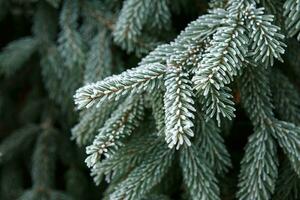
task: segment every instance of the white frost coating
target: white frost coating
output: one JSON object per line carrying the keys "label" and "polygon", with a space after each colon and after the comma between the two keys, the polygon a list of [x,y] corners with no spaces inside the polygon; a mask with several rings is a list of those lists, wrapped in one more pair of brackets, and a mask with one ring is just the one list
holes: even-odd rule
{"label": "white frost coating", "polygon": [[193,94],[190,81],[188,77],[187,73],[183,72],[181,68],[169,67],[166,73],[165,83],[166,91],[164,99],[165,109],[165,115],[166,131],[165,129],[166,140],[170,148],[176,147],[177,150],[181,145],[185,144],[189,146],[191,145],[189,138],[195,136],[192,130],[193,124],[191,120],[195,117],[194,116],[195,109],[193,106],[194,102],[192,99]]}
{"label": "white frost coating", "polygon": [[116,100],[122,96],[135,93],[139,93],[148,89],[153,89],[156,84],[156,81],[162,78],[165,72],[165,66],[158,63],[154,63],[128,70],[118,75],[106,78],[103,80],[95,83],[89,84],[77,90],[75,96],[74,94],[75,103],[78,109],[86,108],[90,107],[95,104],[98,105],[104,101],[108,99]]}

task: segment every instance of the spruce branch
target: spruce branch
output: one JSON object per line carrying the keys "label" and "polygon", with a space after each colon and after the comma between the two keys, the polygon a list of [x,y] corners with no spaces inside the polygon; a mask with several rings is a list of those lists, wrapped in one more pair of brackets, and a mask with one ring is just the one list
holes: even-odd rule
{"label": "spruce branch", "polygon": [[188,74],[184,72],[179,68],[169,67],[166,73],[165,82],[166,91],[164,97],[165,118],[165,122],[166,126],[165,129],[166,141],[171,149],[176,146],[178,150],[180,146],[184,144],[190,146],[191,144],[189,137],[193,137],[194,133],[192,129],[193,125],[192,119],[194,118],[193,112],[195,112],[193,97],[193,93],[190,80],[188,78]]}
{"label": "spruce branch", "polygon": [[274,102],[275,108],[278,113],[280,117],[280,119],[294,123],[297,125],[300,125],[300,95],[296,88],[290,81],[287,77],[278,70],[274,70],[271,76],[271,81],[272,91]]}
{"label": "spruce branch", "polygon": [[168,64],[167,63],[168,58],[172,55],[174,50],[171,46],[172,45],[167,44],[163,44],[158,46],[145,57],[140,61],[138,65],[141,66],[155,63],[159,63],[164,65]]}
{"label": "spruce branch", "polygon": [[141,164],[145,157],[145,156],[152,152],[156,151],[157,147],[165,144],[161,138],[157,138],[154,134],[146,134],[141,136],[137,136],[124,146],[111,157],[105,159],[101,162],[96,163],[94,167],[91,170],[91,174],[94,178],[95,184],[99,185],[102,180],[103,175],[105,175],[107,180],[113,179],[117,177],[122,177],[122,175],[126,174],[130,171],[135,167]]}
{"label": "spruce branch", "polygon": [[256,8],[252,5],[245,11],[245,17],[248,22],[247,26],[249,30],[250,34],[249,38],[251,38],[250,42],[251,44],[250,57],[251,55],[256,63],[262,63],[267,66],[272,66],[274,63],[274,57],[282,62],[284,62],[280,54],[284,54],[286,45],[282,41],[285,37],[279,32],[281,28],[271,23],[275,20],[273,15],[268,15],[264,14],[264,8]]}
{"label": "spruce branch", "polygon": [[58,41],[59,45],[59,51],[61,55],[64,60],[64,64],[69,68],[76,70],[80,70],[80,69],[84,63],[85,57],[83,50],[83,43],[80,35],[77,31],[78,22],[77,24],[79,9],[78,0],[65,0],[60,16],[60,26],[62,30],[59,35]]}
{"label": "spruce branch", "polygon": [[72,129],[72,139],[76,140],[76,142],[79,146],[83,146],[88,144],[92,141],[96,134],[97,130],[103,126],[105,122],[109,117],[111,113],[117,106],[117,102],[112,102],[109,106],[105,105],[102,105],[98,108],[91,107],[85,111],[82,111],[81,115],[80,116],[80,120]]}
{"label": "spruce branch", "polygon": [[141,33],[143,26],[147,21],[149,11],[150,3],[149,1],[145,0],[137,1],[139,0],[126,0],[123,5],[121,12],[118,19],[116,23],[116,27],[114,33],[115,42],[118,43],[123,43],[124,41],[128,43],[128,44],[123,47],[131,47],[130,43],[137,39],[137,37],[142,34]]}
{"label": "spruce branch", "polygon": [[42,1],[38,3],[36,12],[35,12],[33,20],[33,24],[32,31],[34,35],[40,42],[40,44],[44,44],[39,46],[41,54],[43,54],[46,47],[47,49],[50,44],[48,44],[55,40],[57,32],[58,27],[57,16],[58,18],[57,13],[55,9],[50,5]]}
{"label": "spruce branch", "polygon": [[52,130],[47,127],[45,128],[47,129],[43,131],[38,138],[35,150],[33,156],[32,175],[33,187],[39,189],[45,189],[52,188],[54,185],[55,169],[55,153],[56,147],[55,134],[58,134],[53,130]]}
{"label": "spruce branch", "polygon": [[106,9],[102,2],[93,0],[94,1],[83,1],[81,6],[83,14],[90,19],[93,19],[97,25],[98,26],[100,24],[110,31],[113,31],[114,29],[114,25],[116,20],[114,14],[109,11]]}
{"label": "spruce branch", "polygon": [[[298,127],[293,124],[276,119],[272,110],[273,106],[270,99],[271,92],[267,75],[267,71],[259,68],[258,67],[248,66],[242,77],[242,97],[244,105],[255,127],[259,128],[256,132],[262,132],[267,135],[266,143],[267,142],[272,140],[271,136],[275,138],[289,159],[294,170],[299,176],[299,167],[300,149],[299,127]],[[272,179],[256,179],[253,183],[253,185],[259,185],[258,189],[263,191],[263,193],[257,191],[257,195],[263,194],[262,199],[269,199],[274,190],[275,174],[273,173]],[[243,171],[243,168],[241,172],[243,174],[240,178],[240,191],[237,195],[241,198],[245,198],[254,192],[248,193],[247,186],[247,181],[244,182],[242,176],[247,177],[246,173],[250,170]],[[262,160],[256,162],[260,163],[260,166],[265,166],[264,161]],[[252,145],[254,143],[249,140],[248,146]],[[242,167],[246,168],[248,165],[242,163]],[[264,172],[271,172],[269,169]],[[270,188],[267,190],[262,188]],[[268,151],[272,153],[272,150]],[[277,165],[273,165],[274,168]],[[259,148],[257,147],[253,149]]]}
{"label": "spruce branch", "polygon": [[271,196],[274,192],[275,186],[275,182],[277,178],[278,174],[278,161],[276,155],[276,146],[275,142],[272,137],[266,129],[267,128],[257,128],[254,133],[249,139],[248,143],[246,147],[245,154],[241,163],[241,168],[239,178],[239,190],[237,196],[240,200],[244,200],[253,199],[264,200],[271,199]]}
{"label": "spruce branch", "polygon": [[[73,95],[75,91],[82,83],[83,71],[83,67],[85,62],[85,58],[84,45],[81,37],[77,29],[78,28],[79,8],[79,4],[78,0],[65,0],[59,17],[59,22],[61,29],[58,38],[58,50],[63,63],[62,62],[62,67],[64,72],[61,81],[63,92],[68,96]],[[69,103],[71,102],[65,101],[63,103]],[[67,108],[71,106],[66,105]]]}
{"label": "spruce branch", "polygon": [[299,41],[300,39],[300,0],[286,0],[283,7],[284,8],[284,12],[283,14],[286,18],[285,22],[285,26],[288,32],[288,36],[291,37],[296,36]]}
{"label": "spruce branch", "polygon": [[298,176],[296,176],[294,171],[289,162],[284,162],[281,168],[281,171],[280,171],[278,180],[276,186],[276,191],[274,197],[275,200],[289,200],[298,199],[300,196],[300,190],[299,192],[300,184],[300,180]]}
{"label": "spruce branch", "polygon": [[[195,87],[199,94],[201,103],[204,105],[203,109],[208,117],[211,118],[215,116],[219,125],[221,116],[231,119],[234,115],[233,101],[231,100],[232,96],[226,91],[229,87],[225,86],[232,82],[234,77],[240,72],[246,57],[248,56],[248,46],[249,38],[254,38],[252,46],[252,51],[256,49],[252,55],[257,59],[261,59],[261,56],[265,54],[255,55],[257,52],[266,51],[266,56],[261,62],[265,62],[268,57],[267,64],[273,64],[273,54],[276,59],[281,59],[280,54],[284,53],[284,49],[285,45],[279,40],[283,39],[283,35],[277,33],[280,29],[276,26],[271,24],[272,19],[271,15],[264,18],[258,16],[263,14],[260,9],[254,11],[261,11],[253,14],[249,19],[249,8],[255,8],[253,4],[250,4],[246,1],[240,1],[240,2],[232,0],[226,10],[231,14],[227,15],[226,24],[218,28],[217,32],[214,34],[210,45],[202,56],[203,58],[198,69],[196,69],[193,79]],[[253,29],[251,32],[258,35],[248,35],[248,29]],[[274,36],[277,39],[269,39]],[[264,32],[270,30],[267,34]],[[271,51],[272,53],[267,53]]]}
{"label": "spruce branch", "polygon": [[151,10],[155,11],[151,6],[156,6],[156,2],[162,1],[162,0],[151,2],[147,0],[125,0],[121,12],[116,23],[115,28],[113,33],[114,37],[114,42],[119,45],[128,52],[132,52],[138,49],[138,51],[144,51],[144,48],[146,52],[152,45],[148,43],[153,40],[153,38],[149,39],[142,36],[142,30],[144,26],[151,17]]}
{"label": "spruce branch", "polygon": [[258,4],[262,5],[263,8],[265,8],[267,14],[271,14],[275,16],[278,16],[277,19],[281,18],[282,12],[282,6],[283,2],[281,1],[265,0],[255,0],[257,3]]}
{"label": "spruce branch", "polygon": [[219,9],[217,10],[211,10],[208,14],[201,16],[196,20],[191,22],[180,34],[174,41],[169,44],[161,45],[147,55],[140,63],[140,65],[148,64],[154,62],[159,62],[162,64],[171,63],[172,65],[179,66],[191,65],[192,64],[197,65],[197,61],[198,54],[202,52],[209,37],[216,31],[218,27],[224,23],[223,19],[227,13],[224,9]]}
{"label": "spruce branch", "polygon": [[128,97],[126,101],[122,104],[114,111],[109,119],[105,122],[104,126],[100,129],[98,134],[95,138],[92,145],[91,145],[86,148],[86,152],[88,155],[85,162],[87,163],[88,167],[92,167],[98,162],[100,162],[101,156],[109,157],[113,155],[115,151],[119,149],[122,144],[122,139],[130,135],[137,126],[141,120],[143,116],[143,101],[137,99],[133,97]]}
{"label": "spruce branch", "polygon": [[228,168],[232,167],[229,152],[228,152],[224,143],[224,140],[221,135],[221,130],[213,120],[208,120],[210,121],[205,122],[203,118],[198,118],[197,121],[199,127],[197,130],[199,133],[196,140],[196,144],[194,145],[198,146],[200,151],[203,156],[203,157],[212,168],[216,174],[220,175],[224,175],[228,170]]}
{"label": "spruce branch", "polygon": [[0,147],[0,163],[3,163],[8,161],[12,159],[23,151],[31,145],[34,140],[34,138],[40,129],[38,126],[34,125],[28,125],[18,130],[11,134],[11,135],[1,142]]}
{"label": "spruce branch", "polygon": [[171,21],[171,13],[169,7],[170,2],[167,0],[153,0],[152,2],[151,0],[151,5],[149,9],[151,9],[146,24],[150,26],[150,28],[156,28],[160,30],[165,29],[169,29]]}
{"label": "spruce branch", "polygon": [[180,148],[180,162],[182,170],[184,183],[186,184],[187,190],[191,199],[195,200],[199,199],[218,200],[220,199],[219,195],[220,191],[217,184],[217,180],[213,172],[209,167],[205,160],[202,156],[199,149],[196,146],[192,145],[190,147]]}
{"label": "spruce branch", "polygon": [[[282,120],[284,120],[295,123],[298,126],[300,122],[299,107],[300,97],[294,85],[290,82],[286,76],[282,74],[279,70],[274,70],[271,77],[272,83],[272,90],[274,98],[274,104],[277,112]],[[277,200],[281,199],[286,200],[291,199],[296,199],[300,196],[299,189],[300,183],[300,179],[297,175],[288,161],[288,159],[285,159],[280,171],[279,178],[276,185],[277,189],[273,198]]]}
{"label": "spruce branch", "polygon": [[101,80],[110,75],[111,75],[112,67],[112,57],[110,49],[111,41],[110,43],[110,38],[107,31],[105,29],[103,30],[99,30],[99,31],[96,36],[92,39],[90,51],[88,52],[87,59],[85,66],[84,75],[84,81],[85,83],[89,83]]}
{"label": "spruce branch", "polygon": [[246,110],[254,127],[254,133],[248,141],[246,148],[246,152],[241,163],[241,168],[239,178],[239,190],[237,193],[237,197],[242,200],[245,199],[271,199],[271,195],[274,193],[275,183],[278,175],[278,171],[277,167],[278,163],[276,156],[276,146],[272,138],[274,130],[274,123],[276,120],[272,111],[273,107],[270,99],[271,93],[268,77],[268,72],[266,69],[252,66],[253,65],[248,65],[241,78],[241,94],[243,106]]}
{"label": "spruce branch", "polygon": [[269,72],[268,70],[252,66],[250,63],[245,70],[240,80],[241,94],[243,106],[246,110],[250,119],[255,127],[263,125],[271,124],[274,119],[273,109],[273,105],[271,102],[271,91],[269,83],[269,77],[268,79]]}
{"label": "spruce branch", "polygon": [[180,43],[183,45],[184,43],[192,45],[194,42],[197,43],[204,41],[207,37],[212,36],[217,30],[217,28],[223,25],[226,25],[227,22],[226,17],[229,14],[228,11],[220,8],[221,9],[218,9],[208,10],[208,13],[204,15],[200,16],[195,20],[189,23],[187,27],[179,34],[175,40],[175,43]]}
{"label": "spruce branch", "polygon": [[41,59],[40,63],[42,67],[42,71],[43,79],[45,86],[49,94],[50,98],[55,100],[59,103],[64,103],[65,101],[65,95],[64,87],[60,87],[60,84],[62,80],[65,75],[65,70],[61,66],[63,63],[62,59],[56,46],[52,45],[50,45],[46,51]]}
{"label": "spruce branch", "polygon": [[208,3],[210,9],[211,8],[224,8],[226,5],[227,1],[221,0],[212,0]]}
{"label": "spruce branch", "polygon": [[151,190],[151,188],[160,182],[163,177],[166,173],[171,164],[174,157],[174,149],[168,149],[165,145],[157,146],[156,150],[147,155],[142,163],[131,172],[126,179],[117,185],[114,192],[110,195],[110,199],[114,199],[118,200],[120,199],[129,200],[133,200],[140,199]]}
{"label": "spruce branch", "polygon": [[4,48],[0,54],[0,73],[9,76],[16,72],[17,70],[21,68],[24,63],[28,60],[37,49],[39,42],[35,38],[31,37],[25,37],[14,41],[10,43]]}
{"label": "spruce branch", "polygon": [[275,127],[274,136],[277,140],[280,146],[281,147],[288,158],[295,172],[297,173],[298,177],[300,177],[300,167],[299,169],[300,161],[300,127],[295,126],[294,124],[282,121],[281,121],[277,123],[276,122]]}
{"label": "spruce branch", "polygon": [[146,90],[150,91],[155,88],[159,86],[158,83],[164,75],[166,70],[166,67],[158,63],[157,63],[147,65],[128,70],[118,75],[116,75],[106,78],[102,81],[97,82],[95,83],[89,84],[77,90],[74,96],[76,104],[79,110],[84,107],[90,107],[95,104],[98,106],[103,102],[111,99],[113,100],[117,100],[121,97],[126,95],[140,93]]}
{"label": "spruce branch", "polygon": [[233,106],[232,96],[229,92],[231,91],[226,85],[232,82],[234,76],[238,75],[238,74],[241,69],[247,53],[246,45],[249,39],[246,35],[246,31],[243,25],[244,21],[242,14],[243,8],[241,4],[236,5],[234,4],[227,9],[231,12],[226,17],[226,24],[218,28],[211,41],[211,45],[207,49],[203,56],[203,58],[195,72],[193,79],[194,86],[200,97],[200,101],[203,106],[202,108],[208,118],[216,117],[219,125],[220,125],[221,116],[231,119],[234,115],[235,110]]}
{"label": "spruce branch", "polygon": [[162,90],[155,90],[157,91],[153,91],[150,95],[149,93],[151,103],[152,113],[155,121],[156,127],[157,130],[159,134],[164,134],[165,122],[165,117],[164,98],[164,94]]}
{"label": "spruce branch", "polygon": [[[269,67],[277,60],[281,61],[285,46],[282,35],[274,17],[280,13],[273,13],[274,7],[269,0],[246,0],[212,1],[213,9],[188,25],[173,42],[158,46],[135,67],[117,75],[106,77],[99,65],[109,68],[111,59],[109,37],[98,37],[103,29],[109,29],[113,31],[114,42],[129,52],[143,52],[148,44],[155,44],[154,38],[147,32],[148,28],[155,29],[166,28],[169,18],[167,1],[149,1],[125,0],[115,25],[108,25],[105,19],[108,12],[92,8],[86,9],[85,20],[98,21],[100,26],[90,23],[86,32],[94,37],[88,56],[85,81],[87,85],[77,90],[74,99],[78,108],[90,108],[82,116],[80,123],[73,130],[73,134],[82,144],[84,139],[93,137],[96,129],[100,127],[99,134],[88,148],[88,162],[97,185],[105,177],[109,184],[104,198],[111,199],[145,199],[148,193],[162,178],[171,162],[166,154],[175,150],[166,148],[161,140],[162,133],[170,148],[180,149],[179,154],[185,188],[193,199],[220,199],[220,193],[214,173],[221,175],[231,166],[229,154],[220,135],[221,118],[234,119],[234,101],[241,102],[236,94],[234,100],[231,90],[235,81],[240,78],[241,101],[254,127],[254,134],[250,136],[242,163],[239,179],[239,190],[236,196],[240,199],[271,199],[274,190],[278,167],[276,141],[290,160],[295,171],[299,163],[299,128],[290,123],[278,120],[274,114],[269,81],[270,76]],[[124,106],[128,99],[136,100],[142,108],[151,108],[153,116],[148,118],[147,123],[141,122],[142,131],[154,128],[154,123],[158,133],[153,138],[161,141],[147,145],[141,142],[145,137],[144,133],[134,134],[127,138],[140,122],[135,119],[138,107]],[[196,92],[200,101],[203,117],[194,121],[194,92]],[[289,101],[285,100],[278,103],[283,107],[292,102],[291,108],[298,108],[297,100]],[[287,84],[277,94],[284,97],[284,90],[295,90]],[[107,109],[105,103],[112,103],[119,106],[117,110]],[[194,133],[194,122],[198,134],[193,145],[190,140]],[[256,2],[262,5],[270,5],[267,11],[257,7]],[[109,58],[107,63],[102,62],[107,50]],[[139,96],[142,98],[146,97],[145,102],[138,101]],[[127,100],[121,103],[122,98]]]}

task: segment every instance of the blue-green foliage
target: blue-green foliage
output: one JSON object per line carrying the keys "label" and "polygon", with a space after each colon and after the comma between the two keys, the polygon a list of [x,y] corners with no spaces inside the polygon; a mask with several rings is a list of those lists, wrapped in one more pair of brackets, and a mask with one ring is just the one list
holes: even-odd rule
{"label": "blue-green foliage", "polygon": [[[209,12],[189,24],[172,42],[158,46],[145,57],[137,66],[118,75],[110,76],[101,81],[89,84],[77,90],[74,101],[79,109],[94,107],[100,109],[104,103],[118,102],[121,97],[133,95],[134,98],[145,96],[145,108],[149,99],[155,125],[156,137],[160,138],[164,135],[166,142],[170,148],[180,149],[182,158],[180,163],[183,170],[183,176],[190,199],[220,199],[216,178],[214,174],[224,175],[232,165],[222,137],[220,131],[222,118],[235,119],[235,99],[233,98],[232,89],[236,90],[234,84],[238,79],[242,104],[254,127],[254,133],[250,136],[241,165],[237,195],[238,199],[271,199],[274,192],[278,173],[277,142],[290,161],[296,173],[299,173],[297,168],[299,155],[299,148],[298,127],[289,122],[280,121],[274,113],[271,90],[269,83],[270,69],[277,60],[283,62],[282,56],[285,52],[284,36],[277,20],[280,15],[280,9],[275,8],[280,2],[245,0],[241,1],[232,0],[228,1],[211,1]],[[156,23],[157,16],[153,14],[152,25],[147,22],[152,7],[148,1],[142,1],[126,0],[123,5],[113,32],[114,42],[128,52],[144,50],[140,45],[143,38],[149,36],[145,31]],[[144,182],[139,182],[134,184],[140,184],[140,191],[135,191],[137,186],[132,186],[131,178],[122,179],[122,175],[110,177],[104,164],[93,165],[92,161],[88,160],[88,165],[92,165],[92,173],[98,183],[104,173],[112,182],[111,188],[115,183],[118,189],[120,183],[129,196],[122,196],[125,192],[116,195],[119,189],[112,193],[115,199],[132,199],[141,197],[132,195],[141,194],[149,189],[143,187]],[[279,111],[288,106],[287,111],[280,111],[293,116],[289,119],[282,119],[287,121],[295,120],[298,104],[293,100],[289,100],[283,97],[285,90],[275,85],[274,94]],[[117,150],[111,158],[97,158],[104,163],[119,158]],[[203,154],[200,159],[195,161],[196,149]],[[206,189],[199,187],[202,183],[204,188],[209,182],[215,186]],[[287,1],[284,8],[296,12],[290,7],[291,3]],[[158,24],[163,24],[168,15],[163,15]],[[295,91],[291,85],[286,85],[286,90]],[[102,152],[100,146],[92,150]],[[197,173],[202,178],[192,179]],[[145,182],[151,181],[153,177],[145,178]],[[194,116],[196,112],[200,112],[204,114]],[[112,137],[114,132],[106,133]],[[291,25],[287,25],[288,29],[292,29]],[[164,161],[160,166],[164,169]],[[90,146],[86,151],[90,153]],[[93,140],[96,142],[99,135]],[[114,191],[109,189],[108,193]],[[113,168],[116,174],[117,169]],[[134,169],[131,173],[136,173]]]}
{"label": "blue-green foliage", "polygon": [[[26,200],[50,200],[76,200],[82,199],[84,193],[89,190],[89,194],[83,197],[92,198],[91,186],[88,181],[81,181],[88,178],[82,169],[82,163],[78,163],[82,155],[74,149],[74,145],[69,140],[68,130],[71,128],[70,124],[76,117],[73,107],[72,95],[83,82],[83,68],[85,53],[77,25],[79,21],[79,10],[80,4],[73,1],[48,0],[34,1],[0,1],[0,19],[12,23],[7,27],[8,32],[4,31],[0,41],[8,43],[1,49],[0,58],[0,100],[1,104],[0,115],[1,138],[0,147],[0,192],[0,199],[7,200],[17,199]],[[66,177],[66,184],[62,176],[71,169],[76,169],[82,180],[71,184],[70,177]],[[53,104],[61,104],[61,111]],[[80,185],[83,189],[75,190]],[[74,38],[69,37],[77,34]],[[28,23],[23,27],[24,22]],[[62,171],[58,166],[63,167]],[[78,49],[79,53],[75,55]]]}
{"label": "blue-green foliage", "polygon": [[12,42],[5,47],[0,56],[0,63],[1,69],[0,67],[1,74],[4,74],[8,76],[16,72],[30,57],[35,52],[37,48],[38,42],[35,38],[29,37],[25,37]]}
{"label": "blue-green foliage", "polygon": [[[0,146],[0,163],[7,163],[36,140],[33,152],[31,173],[32,187],[24,191],[16,184],[15,189],[21,195],[20,200],[85,198],[83,190],[74,189],[84,177],[71,158],[78,154],[68,152],[69,146],[59,142],[58,129],[68,130],[73,122],[78,121],[71,130],[72,138],[81,147],[85,147],[87,156],[85,161],[95,182],[105,189],[103,199],[121,200],[156,199],[167,199],[171,195],[182,193],[181,197],[185,199],[201,199],[216,200],[223,199],[223,186],[218,182],[229,173],[237,173],[237,191],[233,192],[237,199],[246,200],[290,199],[299,199],[300,171],[300,98],[297,88],[289,78],[288,64],[280,64],[287,59],[292,60],[294,56],[285,57],[285,49],[289,43],[288,38],[294,37],[300,40],[300,0],[213,0],[209,1],[179,0],[41,0],[24,3],[28,5],[34,5],[32,34],[13,41],[5,46],[0,54],[0,73],[7,77],[12,76],[34,56],[38,57],[44,86],[50,99],[69,117],[64,118],[52,113],[50,118],[57,117],[54,123],[50,123],[42,117],[41,125],[26,126],[5,139]],[[232,150],[223,139],[224,119],[235,123],[239,120],[242,108],[251,122],[253,133],[249,136],[243,155],[230,155]],[[55,162],[59,159],[71,166],[68,170],[66,191],[58,191],[55,186]],[[1,10],[0,19],[4,17],[14,3],[6,3],[0,0]],[[178,34],[178,28],[182,28],[180,19],[189,14],[193,20]],[[198,12],[198,18],[183,11],[194,7]],[[73,102],[80,112],[76,120]],[[287,192],[275,191],[281,185]],[[136,66],[130,66],[143,56]],[[293,67],[300,64],[292,61]],[[109,184],[102,184],[104,179]],[[239,161],[241,166],[235,166]]]}
{"label": "blue-green foliage", "polygon": [[186,147],[181,149],[180,156],[180,164],[183,172],[183,180],[186,186],[188,192],[190,196],[190,199],[196,200],[197,199],[209,199],[216,200],[221,198],[219,196],[220,192],[217,181],[213,172],[209,167],[205,159],[201,155],[201,153],[198,148],[193,145],[190,147]]}
{"label": "blue-green foliage", "polygon": [[158,41],[154,37],[143,31],[145,28],[164,29],[169,26],[170,20],[170,13],[168,5],[168,0],[155,0],[151,1],[145,0],[125,0],[122,9],[117,20],[114,32],[114,41],[129,53],[135,51],[138,55],[144,53],[148,52],[156,46]]}
{"label": "blue-green foliage", "polygon": [[297,39],[300,40],[300,32],[299,34],[300,28],[300,1],[298,0],[286,0],[283,7],[284,9],[284,13],[283,13],[286,18],[285,23],[286,28],[288,32],[288,36],[290,37],[297,36]]}

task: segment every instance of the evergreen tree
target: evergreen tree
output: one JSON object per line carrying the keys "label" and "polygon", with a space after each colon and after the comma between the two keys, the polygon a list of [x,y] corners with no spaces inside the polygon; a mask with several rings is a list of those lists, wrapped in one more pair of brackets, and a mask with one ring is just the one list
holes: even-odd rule
{"label": "evergreen tree", "polygon": [[[300,118],[299,71],[300,33],[300,0],[294,0],[123,0],[8,0],[0,0],[1,10],[0,17],[5,22],[10,15],[18,19],[25,15],[32,26],[30,32],[9,40],[0,55],[0,72],[4,78],[0,84],[0,116],[9,123],[14,116],[18,125],[8,124],[6,130],[17,130],[4,137],[0,146],[3,199],[87,199],[98,194],[98,198],[115,200],[158,199],[232,199],[247,200],[300,199]],[[91,187],[82,188],[83,180],[90,186],[80,160],[81,154],[68,139],[71,129],[71,139],[86,150],[86,164],[96,185],[100,185],[101,196]],[[19,170],[25,165],[31,173],[30,187],[23,183],[25,170]],[[67,177],[66,186],[62,187],[56,172],[62,168]],[[10,91],[23,91],[24,98],[15,101]],[[25,80],[29,88],[14,88],[20,84],[20,80]],[[32,162],[16,158],[31,156]],[[79,114],[74,113],[73,98]],[[10,193],[9,187],[14,188],[15,194]]]}

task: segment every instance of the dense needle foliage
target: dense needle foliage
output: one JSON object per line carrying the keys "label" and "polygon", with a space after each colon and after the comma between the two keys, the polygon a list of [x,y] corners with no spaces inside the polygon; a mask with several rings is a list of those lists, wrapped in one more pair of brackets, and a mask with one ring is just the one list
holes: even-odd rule
{"label": "dense needle foliage", "polygon": [[0,147],[1,199],[38,200],[76,199],[147,200],[181,199],[206,200],[236,199],[243,200],[267,200],[271,199],[294,200],[300,199],[300,96],[299,92],[300,60],[300,0],[74,0],[0,0],[0,15],[2,31],[0,61],[0,122],[1,140]]}

